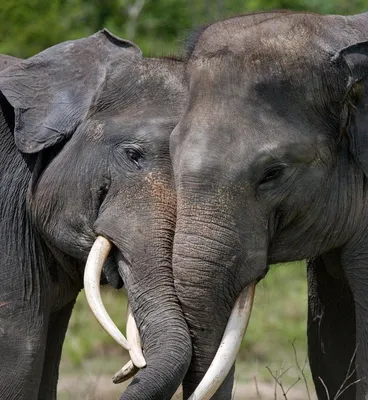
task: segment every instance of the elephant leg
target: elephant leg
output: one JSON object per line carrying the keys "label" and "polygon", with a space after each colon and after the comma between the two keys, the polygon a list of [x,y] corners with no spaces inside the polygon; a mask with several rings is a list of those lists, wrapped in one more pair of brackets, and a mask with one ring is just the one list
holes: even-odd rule
{"label": "elephant leg", "polygon": [[[334,399],[338,392],[344,390],[352,382],[356,381],[354,353],[356,348],[356,329],[354,300],[340,262],[340,256],[339,251],[334,251],[317,258],[308,264],[308,340],[309,360],[318,398],[320,400]],[[352,385],[339,396],[339,400],[355,400],[356,386]],[[329,396],[325,393],[327,388]]]}
{"label": "elephant leg", "polygon": [[53,400],[57,398],[57,385],[59,373],[59,367],[62,349],[63,344],[68,325],[75,302],[75,299],[57,312],[51,314],[49,324],[44,362],[42,376],[42,378],[39,389],[38,400]]}
{"label": "elephant leg", "polygon": [[37,399],[42,373],[48,323],[48,311],[43,307],[45,303],[41,298],[34,282],[19,288],[8,280],[9,286],[3,283],[7,280],[5,275],[0,283],[0,356],[1,360],[0,367],[0,399],[5,400],[24,400]]}
{"label": "elephant leg", "polygon": [[368,399],[368,255],[365,232],[359,239],[361,240],[352,241],[344,246],[344,250],[341,258],[343,267],[353,295],[355,302],[356,328],[356,335],[357,349],[356,356],[357,378],[359,381],[356,385],[357,399]]}

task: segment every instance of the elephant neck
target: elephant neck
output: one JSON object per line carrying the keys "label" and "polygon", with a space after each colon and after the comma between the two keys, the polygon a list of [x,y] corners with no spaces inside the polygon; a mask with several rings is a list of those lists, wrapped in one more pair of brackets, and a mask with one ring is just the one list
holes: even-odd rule
{"label": "elephant neck", "polygon": [[[0,102],[0,190],[0,210],[1,214],[0,225],[0,235],[1,241],[0,245],[3,251],[8,257],[2,258],[1,263],[14,263],[15,259],[17,264],[26,264],[26,260],[30,260],[36,257],[36,253],[35,244],[33,239],[34,233],[31,227],[30,219],[27,212],[27,192],[35,157],[23,155],[16,148],[12,131],[12,110],[8,104]],[[34,257],[30,257],[34,249]],[[35,259],[35,263],[41,260]]]}
{"label": "elephant neck", "polygon": [[55,273],[57,269],[57,262],[33,225],[27,202],[27,193],[32,177],[32,172],[35,165],[36,156],[23,154],[19,152],[15,145],[13,133],[13,110],[7,102],[0,98],[0,255],[0,271],[7,276],[11,276],[18,280],[22,278],[23,282],[17,283],[19,290],[23,291],[25,300],[44,290],[44,294],[49,300],[49,304],[53,307],[52,296],[56,297],[55,284],[57,280]]}

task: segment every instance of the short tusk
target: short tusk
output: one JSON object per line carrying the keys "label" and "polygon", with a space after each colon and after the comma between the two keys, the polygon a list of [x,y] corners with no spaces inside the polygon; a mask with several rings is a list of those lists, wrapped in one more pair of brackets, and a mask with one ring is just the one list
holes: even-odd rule
{"label": "short tusk", "polygon": [[235,361],[243,337],[246,331],[250,317],[252,308],[255,290],[255,283],[252,283],[244,289],[237,299],[229,319],[220,345],[216,354],[208,370],[200,383],[188,400],[209,400],[216,392],[228,374]]}
{"label": "short tusk", "polygon": [[126,364],[112,377],[113,383],[118,384],[124,382],[134,376],[139,370],[140,369],[136,367],[131,360]]}
{"label": "short tusk", "polygon": [[131,359],[134,365],[139,368],[142,368],[146,366],[146,362],[142,352],[142,348],[141,343],[139,332],[131,310],[130,304],[128,302],[127,313],[127,322],[126,329],[127,339],[132,349],[129,351]]}
{"label": "short tusk", "polygon": [[111,244],[108,240],[101,236],[98,236],[93,245],[90,251],[87,261],[84,274],[84,284],[87,300],[90,308],[99,322],[109,335],[119,344],[126,349],[130,351],[130,345],[124,336],[117,327],[108,314],[102,302],[100,291],[100,279],[103,266],[111,248]]}
{"label": "short tusk", "polygon": [[112,379],[115,384],[121,383],[129,379],[135,375],[139,370],[139,368],[142,368],[146,366],[146,362],[143,355],[142,351],[140,338],[138,329],[131,310],[130,304],[128,302],[127,313],[127,324],[126,329],[127,335],[127,339],[131,347],[130,354],[131,360],[126,364],[114,375]]}

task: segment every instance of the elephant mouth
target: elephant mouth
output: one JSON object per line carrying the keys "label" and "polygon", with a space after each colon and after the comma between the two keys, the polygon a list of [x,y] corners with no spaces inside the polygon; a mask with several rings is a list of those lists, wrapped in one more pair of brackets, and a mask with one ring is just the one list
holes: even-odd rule
{"label": "elephant mouth", "polygon": [[[123,368],[114,375],[113,382],[118,383],[125,381],[135,375],[139,369],[146,367],[146,362],[142,352],[141,342],[138,329],[129,305],[128,310],[126,333],[126,339],[110,317],[102,301],[100,290],[100,282],[102,269],[112,247],[111,242],[102,236],[98,236],[91,249],[87,260],[84,275],[84,286],[88,304],[99,323],[118,344],[128,351],[131,359]],[[250,319],[254,298],[256,282],[253,282],[244,288],[233,308],[223,335],[222,341],[212,362],[204,377],[188,400],[206,400],[212,397],[225,379],[234,363]]]}
{"label": "elephant mouth", "polygon": [[146,367],[146,362],[142,352],[142,348],[138,329],[136,324],[128,302],[127,314],[126,339],[109,315],[102,301],[100,290],[100,283],[103,266],[109,254],[112,247],[111,242],[102,236],[98,236],[91,249],[86,263],[84,275],[84,286],[87,300],[90,308],[98,321],[108,334],[121,346],[129,352],[131,359],[113,378],[114,383],[119,383],[131,378],[141,368]]}

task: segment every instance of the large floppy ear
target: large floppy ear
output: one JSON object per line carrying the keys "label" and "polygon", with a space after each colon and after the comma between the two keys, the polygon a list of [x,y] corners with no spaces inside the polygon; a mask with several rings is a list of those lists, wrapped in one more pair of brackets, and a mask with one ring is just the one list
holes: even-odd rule
{"label": "large floppy ear", "polygon": [[87,38],[61,43],[11,67],[0,73],[0,90],[14,109],[15,117],[14,137],[16,145],[21,152],[28,153],[35,153],[61,142],[71,136],[74,131],[87,115],[89,108],[100,87],[104,83],[107,72],[119,64],[119,60],[130,58],[134,59],[143,57],[140,50],[134,43],[118,38],[105,29]]}
{"label": "large floppy ear", "polygon": [[368,41],[363,41],[344,48],[334,55],[332,61],[337,62],[343,62],[347,66],[348,76],[346,79],[347,85],[346,97],[345,101],[350,103],[349,118],[347,129],[351,151],[353,155],[364,171],[365,175],[368,176]]}

